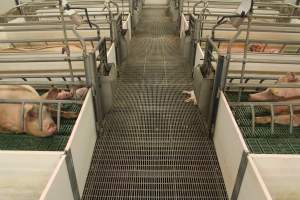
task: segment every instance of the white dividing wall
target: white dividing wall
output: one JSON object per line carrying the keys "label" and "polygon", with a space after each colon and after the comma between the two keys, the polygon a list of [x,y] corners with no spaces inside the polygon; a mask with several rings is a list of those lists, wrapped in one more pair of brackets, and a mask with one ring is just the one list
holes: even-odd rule
{"label": "white dividing wall", "polygon": [[185,37],[185,30],[186,32],[189,28],[189,24],[187,20],[186,19],[184,14],[182,14],[181,18],[180,33],[180,38]]}
{"label": "white dividing wall", "polygon": [[198,64],[203,64],[204,58],[204,53],[201,48],[201,47],[199,43],[197,45],[195,59],[195,66],[200,65]]}
{"label": "white dividing wall", "polygon": [[94,110],[92,94],[91,90],[89,90],[82,108],[75,125],[74,126],[73,131],[66,148],[67,152],[70,148],[72,155],[76,176],[77,180],[80,194],[82,195],[84,187],[90,166],[91,161],[94,148],[97,136],[96,129]]}
{"label": "white dividing wall", "polygon": [[243,180],[239,194],[238,199],[239,200],[272,200],[271,196],[264,182],[264,181],[260,175],[260,173],[255,165],[255,164],[252,159],[248,159],[248,164],[244,175]]}
{"label": "white dividing wall", "polygon": [[300,155],[278,155],[275,154],[271,155],[251,155],[250,158],[255,165],[259,173],[272,197],[272,199],[277,200],[299,200],[300,196]]}
{"label": "white dividing wall", "polygon": [[0,166],[0,199],[11,200],[29,200],[38,199],[42,193],[48,182],[61,157],[61,153],[55,152],[23,152],[5,151],[1,151],[0,154],[1,165]]}
{"label": "white dividing wall", "polygon": [[223,93],[220,94],[220,100],[217,117],[214,138],[214,143],[218,159],[221,169],[229,198],[231,198],[232,193],[235,183],[243,151],[249,152],[242,135],[229,106],[227,102],[226,98]]}
{"label": "white dividing wall", "polygon": [[60,199],[69,200],[74,200],[68,172],[65,157],[63,155],[58,164],[53,172],[51,177],[48,182],[48,183],[43,192],[39,200],[56,200]]}

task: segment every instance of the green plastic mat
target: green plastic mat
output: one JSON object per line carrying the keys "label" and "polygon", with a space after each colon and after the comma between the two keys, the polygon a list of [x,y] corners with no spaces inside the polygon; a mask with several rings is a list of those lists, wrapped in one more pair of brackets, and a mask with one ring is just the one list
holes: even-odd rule
{"label": "green plastic mat", "polygon": [[[274,128],[274,132],[272,133],[270,124],[264,125],[255,124],[254,133],[252,130],[252,116],[250,107],[241,107],[231,107],[234,116],[239,127],[251,152],[259,154],[296,154],[300,153],[300,127],[294,127],[292,135],[289,131],[289,125],[281,125],[275,124]],[[261,107],[255,107],[255,116],[271,116],[270,112],[265,109]],[[235,102],[237,101],[238,93],[236,92],[227,92],[226,95],[229,101]],[[241,101],[245,102],[248,98],[248,93],[244,92],[241,97]]]}
{"label": "green plastic mat", "polygon": [[[77,119],[65,119],[61,118],[61,124],[59,132],[54,134],[53,136],[48,137],[44,138],[36,137],[24,134],[8,134],[0,133],[0,150],[10,150],[33,151],[63,151],[67,143],[72,131],[74,125]],[[62,105],[62,110],[67,111],[79,112],[81,108],[81,105],[76,104]],[[56,119],[53,120],[56,121]]]}

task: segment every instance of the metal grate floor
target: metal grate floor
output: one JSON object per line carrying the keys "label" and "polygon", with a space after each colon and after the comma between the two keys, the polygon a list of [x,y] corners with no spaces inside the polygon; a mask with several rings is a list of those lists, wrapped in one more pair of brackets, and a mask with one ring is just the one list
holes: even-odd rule
{"label": "metal grate floor", "polygon": [[181,91],[192,88],[191,73],[184,64],[180,51],[179,39],[176,35],[176,25],[172,23],[164,10],[156,10],[146,9],[137,30],[130,47],[129,57],[126,62],[121,68],[113,109],[106,117],[104,127],[104,133],[97,141],[83,196],[83,200],[103,199],[227,199],[224,183],[215,152],[213,142],[209,139],[205,123],[197,108],[183,102],[184,98]]}

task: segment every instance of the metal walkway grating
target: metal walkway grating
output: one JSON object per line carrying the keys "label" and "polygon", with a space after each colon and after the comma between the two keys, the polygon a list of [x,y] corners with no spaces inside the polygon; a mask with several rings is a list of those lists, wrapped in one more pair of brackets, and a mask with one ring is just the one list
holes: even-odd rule
{"label": "metal walkway grating", "polygon": [[227,199],[224,183],[215,152],[213,143],[208,137],[206,126],[202,117],[196,107],[183,102],[184,98],[181,91],[192,88],[191,73],[181,58],[179,39],[176,35],[176,27],[165,14],[165,10],[147,10],[143,10],[143,16],[131,45],[129,57],[121,69],[113,109],[105,118],[104,133],[97,141],[83,196],[83,200],[105,199]]}

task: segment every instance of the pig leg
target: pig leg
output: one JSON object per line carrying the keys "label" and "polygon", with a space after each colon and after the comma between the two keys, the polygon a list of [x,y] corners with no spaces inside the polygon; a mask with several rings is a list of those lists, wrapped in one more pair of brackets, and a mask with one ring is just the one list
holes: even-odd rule
{"label": "pig leg", "polygon": [[[62,118],[69,119],[75,119],[77,118],[79,113],[77,112],[76,112],[60,111],[60,114]],[[52,108],[48,107],[47,109],[51,114],[53,117],[57,117],[57,109]]]}
{"label": "pig leg", "polygon": [[84,99],[88,91],[88,88],[87,87],[83,87],[78,89],[77,89],[74,94],[73,97],[75,99]]}
{"label": "pig leg", "polygon": [[274,101],[279,100],[279,97],[275,96],[270,89],[267,89],[263,91],[258,93],[250,94],[248,100],[249,101],[259,102],[262,101]]}
{"label": "pig leg", "polygon": [[[274,116],[274,123],[282,125],[289,125],[290,123],[290,115],[276,115],[278,116]],[[269,116],[265,116],[263,117],[256,117],[256,120],[255,120],[257,124],[270,124],[272,122],[272,118]],[[298,115],[293,115],[293,126],[295,127],[300,126],[300,116]]]}

